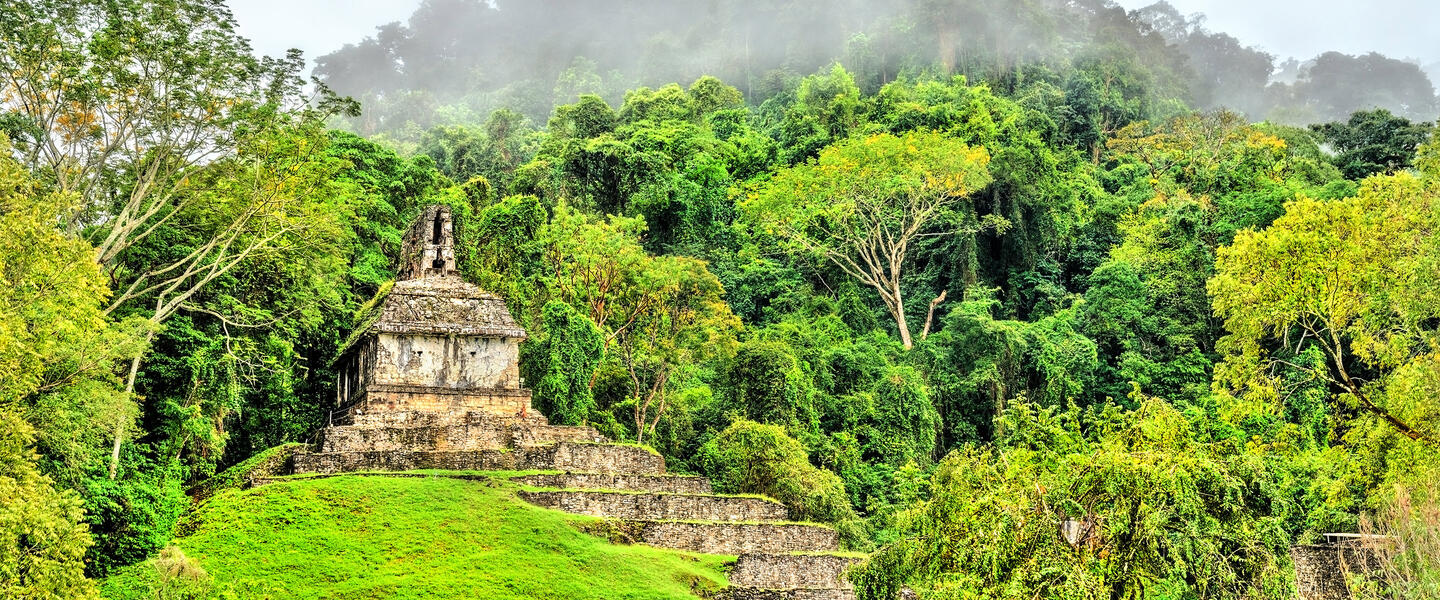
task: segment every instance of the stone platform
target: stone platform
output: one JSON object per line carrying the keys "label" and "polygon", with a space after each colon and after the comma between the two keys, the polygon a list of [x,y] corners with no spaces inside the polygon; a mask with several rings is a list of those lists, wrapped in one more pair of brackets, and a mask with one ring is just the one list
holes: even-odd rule
{"label": "stone platform", "polygon": [[803,553],[777,554],[753,553],[740,555],[728,578],[732,584],[738,586],[771,590],[782,589],[852,589],[851,585],[845,578],[846,571],[861,560],[857,557],[829,554]]}
{"label": "stone platform", "polygon": [[359,424],[330,427],[322,430],[319,436],[319,451],[323,453],[366,451],[399,452],[408,451],[453,451],[495,449],[554,444],[562,442],[600,443],[607,441],[592,428],[555,426],[520,418],[496,418],[492,419],[463,419],[453,423],[397,423]]}
{"label": "stone platform", "polygon": [[334,473],[370,471],[451,470],[541,470],[580,471],[621,471],[629,473],[656,475],[665,472],[662,458],[646,449],[622,445],[562,442],[554,444],[477,450],[447,451],[411,451],[377,450],[337,452],[297,453],[294,458],[294,473]]}
{"label": "stone platform", "polygon": [[854,600],[855,595],[852,589],[808,588],[773,589],[742,587],[733,587],[728,590],[727,600]]}
{"label": "stone platform", "polygon": [[844,574],[859,558],[830,554],[840,549],[838,531],[825,525],[786,522],[790,515],[782,504],[767,498],[711,494],[711,483],[704,477],[681,477],[624,469],[599,469],[594,471],[521,476],[514,479],[530,488],[519,493],[521,498],[539,506],[610,520],[594,531],[617,541],[702,553],[739,555],[730,577],[729,600],[851,600],[855,595]]}
{"label": "stone platform", "polygon": [[843,574],[856,559],[823,553],[839,550],[839,534],[828,526],[786,522],[790,515],[783,505],[766,497],[714,495],[708,478],[667,474],[663,457],[644,447],[610,443],[592,428],[555,426],[537,416],[499,416],[472,412],[398,411],[380,414],[356,414],[351,423],[327,427],[319,433],[313,451],[297,451],[293,457],[294,473],[339,474],[352,472],[461,471],[560,471],[515,477],[525,488],[518,495],[530,503],[571,513],[609,519],[625,541],[701,553],[739,555],[731,576],[731,600],[846,600],[854,596]]}
{"label": "stone platform", "polygon": [[616,490],[708,495],[713,492],[708,478],[678,475],[655,475],[600,473],[565,473],[563,474],[541,474],[518,477],[513,480],[529,487],[576,490]]}
{"label": "stone platform", "polygon": [[762,523],[733,523],[690,521],[627,521],[626,525],[636,529],[635,539],[648,545],[694,552],[716,554],[777,553],[811,551],[832,551],[840,549],[838,534],[834,529],[820,525],[778,522]]}
{"label": "stone platform", "polygon": [[598,517],[647,520],[672,518],[676,515],[684,515],[689,519],[732,522],[782,520],[788,518],[788,511],[778,502],[762,498],[686,494],[613,491],[586,491],[555,490],[551,491],[521,491],[519,496],[530,503],[571,513]]}

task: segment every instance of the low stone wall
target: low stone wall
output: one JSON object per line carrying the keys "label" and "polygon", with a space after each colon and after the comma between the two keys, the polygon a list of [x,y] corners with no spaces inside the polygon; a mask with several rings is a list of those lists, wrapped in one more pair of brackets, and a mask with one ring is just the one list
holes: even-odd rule
{"label": "low stone wall", "polygon": [[712,489],[709,479],[704,477],[665,475],[660,476],[604,473],[567,473],[532,475],[513,479],[526,486],[545,488],[595,490],[620,490],[658,492],[688,494],[711,494]]}
{"label": "low stone wall", "polygon": [[277,483],[310,481],[335,477],[345,477],[349,476],[364,477],[409,478],[430,478],[453,479],[471,481],[492,481],[491,475],[451,473],[442,474],[399,472],[374,472],[357,474],[340,472],[338,473],[310,474],[310,476],[297,478],[293,477],[279,476],[255,478],[250,480],[251,486],[255,487]]}
{"label": "low stone wall", "polygon": [[1298,600],[1350,600],[1351,595],[1346,582],[1346,573],[1368,573],[1380,569],[1379,559],[1373,551],[1361,545],[1348,544],[1332,545],[1305,545],[1292,547],[1290,551],[1296,574],[1296,588]]}
{"label": "low stone wall", "polygon": [[492,425],[501,424],[519,427],[544,426],[549,424],[547,419],[537,412],[524,416],[498,416],[461,410],[435,412],[401,411],[385,413],[351,415],[358,418],[350,422],[341,419],[342,412],[335,413],[335,419],[332,425],[391,426],[407,426],[480,425]]}
{"label": "low stone wall", "polygon": [[829,588],[850,589],[854,586],[844,577],[850,566],[860,561],[860,558],[821,554],[772,554],[753,553],[740,555],[729,575],[731,585],[755,588],[775,589],[786,588]]}
{"label": "low stone wall", "polygon": [[853,590],[843,589],[769,589],[734,587],[727,590],[729,600],[854,600],[855,596]]}
{"label": "low stone wall", "polygon": [[616,444],[562,443],[552,446],[548,466],[532,468],[538,469],[583,472],[600,472],[656,475],[665,473],[665,464],[663,458],[650,450],[636,446]]}
{"label": "low stone wall", "polygon": [[571,427],[531,424],[523,422],[510,423],[508,419],[449,425],[396,426],[392,425],[360,425],[329,427],[321,431],[320,452],[459,450],[475,450],[509,448],[517,446],[551,444],[561,442],[602,442],[606,439],[590,427]]}
{"label": "low stone wall", "polygon": [[478,450],[474,451],[433,451],[411,452],[389,451],[312,453],[296,454],[295,463],[295,473],[319,473],[328,474],[361,471],[401,471],[427,469],[446,470],[513,470],[535,468],[547,468],[530,466],[524,453],[511,452],[500,450]]}
{"label": "low stone wall", "polygon": [[287,474],[293,471],[295,456],[304,452],[307,446],[303,444],[290,443],[265,450],[245,461],[236,465],[186,491],[196,503],[201,502],[225,489],[242,489],[259,485],[275,476]]}
{"label": "low stone wall", "polygon": [[802,551],[833,551],[839,548],[838,532],[830,528],[812,525],[767,523],[700,523],[677,521],[646,521],[635,523],[639,531],[637,541],[653,546],[714,554],[775,553]]}
{"label": "low stone wall", "polygon": [[592,491],[549,491],[527,492],[522,491],[519,496],[530,503],[575,514],[636,520],[685,519],[719,521],[749,521],[782,520],[788,517],[788,512],[783,505],[771,500],[759,498],[657,493],[635,493]]}
{"label": "low stone wall", "polygon": [[664,472],[664,459],[642,448],[624,445],[561,443],[547,446],[523,447],[507,450],[437,451],[368,451],[313,453],[297,453],[294,459],[295,473],[333,473],[363,471],[402,471],[428,469],[439,470],[570,470],[591,471],[612,470],[644,474],[659,474]]}
{"label": "low stone wall", "polygon": [[459,415],[470,413],[503,418],[521,418],[541,415],[532,408],[530,391],[525,389],[461,389],[422,386],[371,384],[356,403],[333,413],[332,418],[335,424],[378,424],[390,422],[393,418],[411,413],[421,413]]}

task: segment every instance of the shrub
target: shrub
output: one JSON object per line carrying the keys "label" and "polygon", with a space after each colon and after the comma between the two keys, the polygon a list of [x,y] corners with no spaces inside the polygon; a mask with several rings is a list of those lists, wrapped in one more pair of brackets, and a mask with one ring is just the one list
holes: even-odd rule
{"label": "shrub", "polygon": [[84,575],[83,558],[92,541],[82,521],[81,501],[70,493],[54,490],[50,479],[39,472],[35,464],[37,456],[30,446],[32,439],[31,429],[24,421],[9,413],[0,412],[0,597],[20,599],[31,598],[96,598],[94,586]]}
{"label": "shrub", "polygon": [[854,543],[863,537],[858,519],[846,495],[841,479],[833,473],[815,467],[809,463],[804,447],[778,426],[738,420],[701,448],[698,462],[719,492],[762,494],[776,499],[788,508],[793,519],[838,524],[848,543]]}

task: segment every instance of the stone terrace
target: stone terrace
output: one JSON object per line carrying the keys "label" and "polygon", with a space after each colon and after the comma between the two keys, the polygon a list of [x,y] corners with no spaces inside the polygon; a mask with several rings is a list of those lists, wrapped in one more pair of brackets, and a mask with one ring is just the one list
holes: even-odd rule
{"label": "stone terrace", "polygon": [[553,491],[522,491],[519,496],[530,503],[571,513],[601,517],[646,520],[674,518],[678,514],[690,519],[733,522],[783,520],[788,517],[788,511],[778,502],[762,498],[666,493],[630,493],[615,491],[580,491],[557,490]]}
{"label": "stone terrace", "polygon": [[519,493],[522,498],[534,504],[571,513],[610,519],[621,539],[659,547],[702,553],[739,555],[731,577],[731,600],[846,600],[854,597],[844,572],[859,559],[834,553],[839,549],[839,535],[834,529],[821,525],[787,522],[788,512],[780,503],[766,498],[710,494],[711,486],[707,478],[671,476],[608,468],[595,472],[521,476],[515,480],[530,488]]}

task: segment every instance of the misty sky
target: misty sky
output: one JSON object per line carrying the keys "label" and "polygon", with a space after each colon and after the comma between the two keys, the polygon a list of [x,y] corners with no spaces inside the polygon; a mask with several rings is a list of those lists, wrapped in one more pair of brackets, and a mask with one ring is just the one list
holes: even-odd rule
{"label": "misty sky", "polygon": [[[1374,50],[1396,58],[1416,58],[1427,64],[1440,63],[1440,0],[1379,0],[1367,2],[1331,0],[1169,0],[1183,13],[1205,12],[1209,29],[1229,33],[1248,45],[1256,45],[1282,59],[1289,57],[1307,59],[1329,49],[1355,54]],[[276,56],[291,47],[301,48],[310,59],[371,35],[379,24],[406,20],[420,0],[229,0],[243,35],[250,38],[258,52]],[[1151,4],[1154,0],[1117,0],[1130,10]]]}

